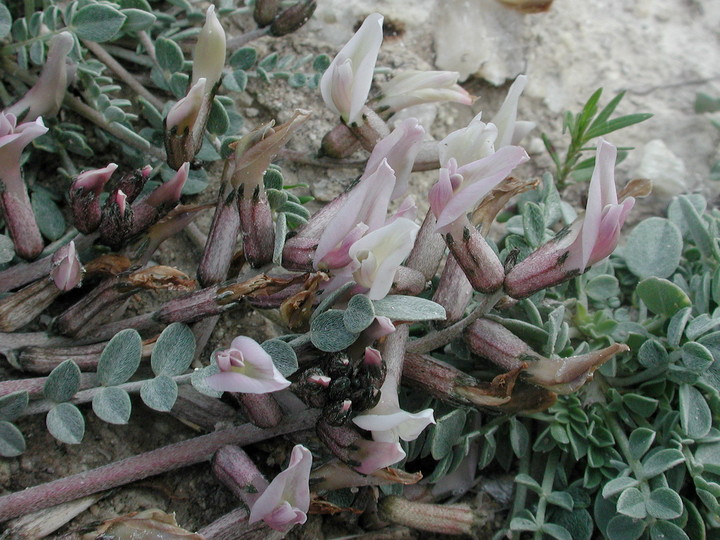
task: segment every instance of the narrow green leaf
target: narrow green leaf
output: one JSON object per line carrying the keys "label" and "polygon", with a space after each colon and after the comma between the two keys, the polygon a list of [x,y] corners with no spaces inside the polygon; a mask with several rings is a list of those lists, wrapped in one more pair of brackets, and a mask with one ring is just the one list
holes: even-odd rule
{"label": "narrow green leaf", "polygon": [[112,39],[119,31],[127,17],[116,9],[106,4],[89,4],[77,11],[72,19],[72,26],[79,39],[83,39],[100,43]]}
{"label": "narrow green leaf", "polygon": [[625,91],[622,91],[613,98],[603,109],[595,118],[589,128],[591,130],[603,124],[608,120],[619,104],[625,95]]}
{"label": "narrow green leaf", "polygon": [[163,412],[170,411],[175,403],[178,393],[177,383],[171,378],[165,375],[158,375],[156,378],[147,380],[142,386],[140,393],[142,399],[144,403],[153,409]]}
{"label": "narrow green leaf", "polygon": [[194,335],[188,326],[182,323],[173,323],[164,329],[158,338],[151,354],[151,366],[155,375],[166,375],[170,377],[184,373],[190,366],[195,354],[196,344]]}
{"label": "narrow green leaf", "polygon": [[85,422],[81,413],[77,407],[70,403],[60,403],[50,410],[46,418],[46,425],[51,435],[60,441],[69,444],[79,444],[84,436],[85,426]]}
{"label": "narrow green leaf", "polygon": [[124,383],[135,373],[141,360],[142,352],[142,339],[135,329],[127,329],[121,331],[112,338],[102,352],[98,363],[97,372],[98,380],[105,386],[112,386]]}
{"label": "narrow green leaf", "polygon": [[521,458],[526,455],[529,450],[529,443],[530,437],[527,429],[523,423],[516,418],[510,418],[510,441],[513,451],[517,457]]}
{"label": "narrow green leaf", "polygon": [[602,125],[596,127],[586,133],[587,140],[602,136],[607,134],[644,121],[652,117],[654,115],[647,113],[638,113],[619,117],[608,121]]}
{"label": "narrow green leaf", "polygon": [[281,266],[282,262],[282,257],[286,238],[288,231],[286,216],[283,212],[277,215],[275,223],[275,236],[273,252],[273,264]]}
{"label": "narrow green leaf", "polygon": [[93,410],[100,419],[108,423],[121,425],[127,423],[131,415],[132,405],[130,397],[126,391],[117,387],[107,387],[99,389],[98,393],[93,397],[92,406]]}
{"label": "narrow green leaf", "polygon": [[538,204],[532,202],[528,202],[523,207],[522,216],[523,220],[524,234],[529,244],[533,247],[539,247],[543,242],[545,231],[545,222],[543,212]]}
{"label": "narrow green leaf", "polygon": [[77,365],[73,361],[68,359],[57,366],[49,375],[44,385],[43,392],[45,398],[58,403],[69,401],[78,390],[80,386],[80,371]]}
{"label": "narrow green leaf", "polygon": [[522,473],[516,475],[514,482],[518,484],[523,485],[527,487],[534,492],[538,494],[542,494],[542,488],[538,482],[529,475]]}
{"label": "narrow green leaf", "polygon": [[122,27],[122,31],[127,32],[133,32],[146,30],[152,26],[158,18],[150,12],[139,9],[130,8],[121,10],[121,13],[127,17]]}

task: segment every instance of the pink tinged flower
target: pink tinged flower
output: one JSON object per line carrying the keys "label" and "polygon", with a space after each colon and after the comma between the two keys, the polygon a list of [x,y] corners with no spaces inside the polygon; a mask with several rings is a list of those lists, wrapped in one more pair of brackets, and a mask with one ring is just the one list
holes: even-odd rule
{"label": "pink tinged flower", "polygon": [[382,96],[378,103],[378,108],[387,108],[395,112],[408,107],[428,103],[449,101],[469,105],[473,102],[472,96],[457,83],[459,76],[459,72],[443,71],[427,71],[409,70],[398,74],[382,87]]}
{"label": "pink tinged flower", "polygon": [[186,161],[177,171],[173,178],[161,185],[148,195],[144,202],[153,207],[157,207],[164,204],[174,204],[180,199],[183,187],[188,178],[190,164]]}
{"label": "pink tinged flower", "polygon": [[63,291],[68,291],[80,285],[83,277],[84,271],[75,247],[74,241],[71,242],[62,247],[53,255],[50,276],[57,288]]}
{"label": "pink tinged flower", "polygon": [[203,97],[206,91],[207,79],[201,77],[193,85],[186,96],[180,100],[169,110],[166,120],[166,126],[167,130],[175,129],[178,134],[183,134],[192,130],[201,108],[203,101]]}
{"label": "pink tinged flower", "polygon": [[382,358],[380,352],[376,349],[370,347],[366,347],[364,355],[364,364],[367,366],[382,367]]}
{"label": "pink tinged flower", "polygon": [[329,222],[319,240],[315,255],[313,264],[316,269],[330,267],[324,259],[332,253],[331,258],[341,260],[345,249],[349,250],[350,245],[349,240],[357,237],[359,223],[367,226],[367,232],[371,232],[381,227],[385,222],[388,206],[395,182],[395,175],[393,170],[384,158],[375,171],[367,177],[362,178],[359,182],[350,192],[343,206]]}
{"label": "pink tinged flower", "polygon": [[302,524],[306,521],[310,503],[309,477],[312,465],[312,455],[303,445],[296,445],[292,451],[288,467],[276,476],[252,506],[248,523],[252,524],[262,520],[270,527],[275,530],[286,533],[296,524]]}
{"label": "pink tinged flower", "polygon": [[330,384],[332,380],[330,377],[322,375],[312,375],[308,376],[306,380],[310,383],[327,388]]}
{"label": "pink tinged flower", "polygon": [[535,122],[521,121],[517,121],[517,110],[519,99],[527,83],[527,77],[524,75],[519,75],[510,87],[507,97],[491,122],[497,127],[498,133],[495,143],[496,148],[500,148],[511,145],[517,145],[535,126]]}
{"label": "pink tinged flower", "polygon": [[390,290],[398,268],[411,252],[419,229],[418,225],[406,218],[400,218],[387,225],[366,235],[351,246],[348,254],[352,260],[353,277],[359,285],[369,288],[368,297],[372,300],[378,300],[384,298]]}
{"label": "pink tinged flower", "polygon": [[20,117],[25,110],[24,121],[33,121],[41,116],[55,116],[60,109],[67,87],[74,75],[74,67],[69,67],[67,58],[68,54],[72,49],[75,42],[70,32],[62,32],[51,38],[46,62],[36,83],[19,101],[8,108],[4,111]]}
{"label": "pink tinged flower", "polygon": [[376,340],[395,332],[396,329],[392,322],[392,320],[384,316],[376,316],[370,326],[364,330],[364,335],[372,340]]}
{"label": "pink tinged flower", "polygon": [[354,443],[357,449],[352,457],[360,464],[352,467],[359,473],[367,475],[372,474],[382,469],[399,462],[406,457],[406,455],[399,442],[387,442],[371,441],[363,439],[359,439]]}
{"label": "pink tinged flower", "polygon": [[346,123],[356,123],[360,118],[372,84],[375,65],[383,37],[382,26],[384,17],[376,12],[367,17],[357,32],[338,53],[324,74],[320,82],[321,94],[326,104],[332,111],[341,116]]}
{"label": "pink tinged flower", "polygon": [[100,194],[112,175],[118,167],[116,163],[111,163],[103,168],[84,171],[78,174],[71,187],[71,191],[81,190],[87,192],[93,192],[96,196]]}
{"label": "pink tinged flower", "polygon": [[379,402],[374,408],[367,410],[364,414],[356,416],[352,421],[359,427],[372,433],[373,440],[386,443],[397,443],[399,439],[406,441],[414,441],[428,425],[435,423],[432,409],[426,409],[417,413],[410,413],[400,409],[396,387],[392,384],[384,384],[380,391],[382,396]]}
{"label": "pink tinged flower", "polygon": [[415,118],[408,118],[399,124],[391,133],[376,144],[367,162],[365,174],[374,172],[385,159],[394,172],[396,178],[395,185],[391,197],[392,201],[404,195],[408,188],[409,178],[417,155],[420,149],[425,133],[424,129]]}
{"label": "pink tinged flower", "polygon": [[211,4],[206,11],[206,21],[198,37],[193,56],[192,86],[202,78],[206,79],[206,87],[209,92],[215,86],[222,76],[226,55],[226,34],[215,13],[215,7]]}
{"label": "pink tinged flower", "polygon": [[634,198],[630,197],[618,204],[617,194],[614,177],[614,168],[617,152],[616,147],[601,138],[597,144],[596,163],[589,187],[586,211],[579,239],[580,246],[573,245],[566,265],[572,266],[577,265],[581,273],[591,265],[610,255],[617,244],[620,231],[630,211],[634,205]]}
{"label": "pink tinged flower", "polygon": [[463,217],[473,208],[493,189],[510,174],[515,167],[530,159],[523,148],[515,146],[510,146],[501,149],[487,157],[472,162],[459,168],[452,158],[447,166],[441,169],[439,181],[431,189],[429,194],[430,206],[437,219],[436,230],[442,233],[448,232],[452,224]]}
{"label": "pink tinged flower", "polygon": [[261,394],[278,391],[288,387],[291,383],[285,379],[275,367],[269,354],[255,341],[248,337],[241,336],[234,339],[229,349],[221,350],[215,353],[215,359],[220,372],[207,378],[207,384],[212,388],[218,391],[224,391],[257,394]]}
{"label": "pink tinged flower", "polygon": [[495,144],[498,134],[498,129],[493,123],[487,124],[481,120],[483,113],[478,113],[467,127],[452,132],[439,143],[439,159],[441,166],[447,167],[451,159],[455,159],[459,167],[489,156],[495,152]]}
{"label": "pink tinged flower", "polygon": [[597,145],[596,164],[590,183],[585,215],[574,222],[570,227],[542,246],[513,268],[508,274],[505,281],[506,292],[516,298],[523,298],[541,289],[555,285],[583,272],[590,266],[609,256],[616,247],[621,229],[634,203],[634,197],[628,197],[619,204],[614,179],[614,166],[617,152],[616,147],[601,138]]}
{"label": "pink tinged flower", "polygon": [[0,113],[0,181],[6,184],[6,189],[11,190],[22,185],[20,166],[20,158],[23,151],[30,142],[48,131],[40,117],[31,122],[27,122],[17,125],[16,117],[12,114]]}

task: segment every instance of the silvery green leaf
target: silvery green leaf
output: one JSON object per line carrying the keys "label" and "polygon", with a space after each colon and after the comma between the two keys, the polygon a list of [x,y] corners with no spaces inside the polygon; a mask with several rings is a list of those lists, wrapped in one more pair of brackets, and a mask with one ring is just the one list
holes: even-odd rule
{"label": "silvery green leaf", "polygon": [[522,214],[524,235],[528,243],[533,247],[539,247],[543,242],[545,230],[545,221],[542,209],[535,202],[527,202],[523,207]]}
{"label": "silvery green leaf", "polygon": [[429,300],[413,296],[395,295],[389,295],[382,299],[373,301],[376,316],[386,316],[392,320],[411,321],[440,320],[444,320],[446,317],[445,309],[440,305]]}
{"label": "silvery green leaf", "polygon": [[117,387],[107,387],[99,389],[98,393],[93,397],[92,404],[93,410],[98,417],[104,421],[113,424],[127,424],[131,414],[132,408],[130,397],[126,391]]}
{"label": "silvery green leaf", "polygon": [[691,307],[687,307],[678,311],[671,319],[668,325],[668,328],[666,333],[668,342],[671,346],[677,347],[680,343],[687,324],[691,317],[692,309]]}
{"label": "silvery green leaf", "polygon": [[667,364],[669,360],[667,351],[666,350],[661,343],[655,340],[648,340],[643,343],[638,352],[638,360],[643,367],[649,368]]}
{"label": "silvery green leaf", "polygon": [[157,19],[152,13],[139,9],[128,8],[120,11],[127,17],[121,29],[126,32],[129,32],[145,30],[152,26]]}
{"label": "silvery green leaf", "polygon": [[65,221],[61,211],[55,203],[45,191],[35,191],[31,197],[31,203],[34,215],[35,215],[38,227],[43,236],[49,240],[53,241],[59,239],[63,234],[65,230]]}
{"label": "silvery green leaf", "polygon": [[9,10],[4,4],[0,4],[0,39],[4,38],[10,33],[12,26],[12,17]]}
{"label": "silvery green leaf", "polygon": [[77,365],[73,361],[68,359],[57,366],[49,375],[44,385],[43,392],[45,398],[58,403],[69,401],[78,390],[80,385],[80,371]]}
{"label": "silvery green leaf", "polygon": [[0,421],[0,456],[8,458],[19,456],[25,451],[26,447],[25,439],[19,429],[13,424],[7,421]]}
{"label": "silvery green leaf", "polygon": [[701,392],[692,386],[683,383],[679,388],[679,406],[681,427],[687,436],[692,439],[699,439],[706,436],[712,426],[712,414],[710,408]]}
{"label": "silvery green leaf", "polygon": [[466,421],[467,415],[463,409],[456,409],[436,420],[436,425],[432,426],[429,436],[430,440],[430,448],[432,456],[435,460],[440,460],[448,455],[462,434],[463,429]]}
{"label": "silvery green leaf", "polygon": [[189,327],[185,324],[175,322],[165,328],[158,338],[151,354],[151,365],[153,372],[157,375],[175,376],[184,373],[189,367],[194,357],[196,347],[195,338]]}
{"label": "silvery green leaf", "polygon": [[509,525],[511,530],[516,531],[537,531],[539,528],[534,515],[527,509],[523,509],[514,516]]}
{"label": "silvery green leaf", "polygon": [[291,75],[288,81],[288,85],[293,88],[300,88],[306,85],[308,78],[305,74],[299,72]]}
{"label": "silvery green leaf", "polygon": [[186,73],[178,72],[174,72],[170,77],[168,82],[170,89],[172,93],[176,98],[180,99],[184,97],[186,93],[187,87],[189,83],[189,77]]}
{"label": "silvery green leaf", "polygon": [[312,66],[313,70],[319,73],[323,73],[329,66],[331,62],[331,60],[329,56],[325,54],[321,54],[316,56],[313,62]]}
{"label": "silvery green leaf", "polygon": [[621,493],[617,503],[617,511],[620,513],[635,519],[642,519],[646,517],[647,513],[645,502],[645,497],[639,489],[632,487],[626,489]]}
{"label": "silvery green leaf", "polygon": [[208,396],[215,398],[221,397],[223,393],[222,391],[218,391],[210,387],[206,382],[206,378],[212,375],[219,373],[220,370],[216,364],[212,364],[203,368],[194,370],[191,377],[191,384],[197,391]]}
{"label": "silvery green leaf", "polygon": [[288,377],[298,370],[298,362],[296,354],[293,348],[286,342],[279,339],[269,339],[260,345],[271,357],[275,366],[284,377]]}
{"label": "silvery green leaf", "polygon": [[19,391],[0,397],[0,420],[11,422],[19,417],[28,404],[29,400],[29,396],[28,392],[23,390],[24,391]]}
{"label": "silvery green leaf", "polygon": [[669,488],[662,487],[652,491],[646,504],[648,514],[653,518],[666,520],[678,518],[683,512],[683,504],[680,496],[676,492]]}
{"label": "silvery green leaf", "polygon": [[714,360],[712,355],[708,349],[700,343],[694,342],[688,342],[683,345],[681,351],[681,356],[683,364],[687,369],[696,373],[702,373],[712,364]]}
{"label": "silvery green leaf", "polygon": [[668,280],[655,277],[650,277],[640,282],[636,289],[637,293],[640,298],[653,313],[672,317],[678,310],[691,305],[691,301],[685,292],[679,287]]}
{"label": "silvery green leaf", "polygon": [[628,236],[623,253],[625,260],[630,271],[641,279],[652,277],[666,278],[672,275],[679,265],[683,246],[682,235],[677,226],[667,219],[656,217],[651,217],[638,224]]}
{"label": "silvery green leaf", "polygon": [[[670,204],[667,211],[668,217],[680,230],[684,238],[690,238],[690,232],[688,224],[679,201],[676,197]],[[705,211],[707,206],[707,202],[704,196],[700,194],[689,194],[685,196],[699,214],[703,214]]]}
{"label": "silvery green leaf", "polygon": [[514,417],[510,419],[510,441],[513,451],[518,458],[521,458],[526,455],[529,449],[529,443],[530,437],[527,429],[524,424]]}
{"label": "silvery green leaf", "polygon": [[212,104],[206,128],[208,132],[217,135],[223,135],[228,131],[230,123],[229,117],[226,109],[216,97]]}
{"label": "silvery green leaf", "polygon": [[565,312],[565,307],[561,305],[556,308],[548,315],[548,319],[545,325],[545,328],[548,333],[548,337],[546,345],[546,349],[549,355],[556,353],[556,344],[563,320]]}
{"label": "silvery green leaf", "polygon": [[529,489],[538,494],[542,494],[542,488],[538,482],[533,478],[527,474],[521,473],[515,476],[514,482],[521,485],[525,486]]}
{"label": "silvery green leaf", "polygon": [[594,277],[585,285],[585,291],[588,296],[594,300],[603,301],[616,296],[620,293],[619,281],[613,276],[605,274]]}
{"label": "silvery green leaf", "polygon": [[155,42],[155,50],[157,61],[161,68],[167,72],[173,74],[182,70],[184,62],[184,55],[178,43],[170,39],[160,37]]}
{"label": "silvery green leaf", "polygon": [[326,352],[337,352],[342,350],[354,343],[359,334],[350,332],[346,328],[344,322],[344,311],[331,309],[321,314],[311,322],[311,328],[310,332],[312,344],[319,349]]}
{"label": "silvery green leaf", "polygon": [[690,322],[685,329],[685,334],[689,340],[695,340],[699,337],[713,330],[720,325],[720,317],[712,318],[707,313],[702,313]]}
{"label": "silvery green leaf", "polygon": [[[650,534],[651,540],[691,540],[689,536],[677,525],[669,521],[664,521],[660,520],[655,522],[650,529]],[[693,538],[700,538],[699,535]]]}
{"label": "silvery green leaf", "polygon": [[625,515],[617,515],[609,521],[607,528],[607,538],[613,540],[637,540],[642,536],[646,526],[645,520],[635,519]]}
{"label": "silvery green leaf", "polygon": [[90,4],[83,7],[76,12],[72,18],[72,26],[78,38],[100,43],[110,40],[118,33],[126,18],[126,16],[116,9],[104,4]]}
{"label": "silvery green leaf", "polygon": [[281,267],[282,261],[282,256],[288,229],[286,215],[287,214],[281,213],[277,215],[275,223],[275,238],[273,252],[273,263]]}
{"label": "silvery green leaf", "polygon": [[652,478],[685,461],[684,455],[678,450],[671,448],[666,448],[650,455],[650,456],[643,460],[643,468],[642,470],[644,478]]}
{"label": "silvery green leaf", "polygon": [[70,403],[60,403],[50,410],[46,418],[46,425],[51,435],[60,441],[69,444],[79,444],[84,436],[85,426],[84,418],[78,408],[74,405]]}
{"label": "silvery green leaf", "polygon": [[560,525],[552,523],[544,523],[540,529],[540,531],[553,538],[557,540],[574,540],[572,536],[568,530],[564,527]]}
{"label": "silvery green leaf", "polygon": [[375,317],[375,312],[372,301],[365,295],[357,294],[351,298],[345,311],[343,318],[346,329],[350,332],[355,333],[361,332],[371,325]]}
{"label": "silvery green leaf", "polygon": [[714,257],[720,260],[720,253],[715,240],[711,235],[706,224],[692,202],[685,196],[680,196],[678,201],[684,217],[687,223],[690,234],[701,253],[707,258]]}
{"label": "silvery green leaf", "polygon": [[232,67],[237,70],[248,70],[254,65],[257,59],[257,51],[251,47],[243,47],[234,52],[229,58],[229,62]]}
{"label": "silvery green leaf", "polygon": [[311,316],[310,320],[311,324],[318,316],[326,311],[348,292],[347,291],[354,287],[357,283],[351,281],[332,292],[323,299],[317,307]]}
{"label": "silvery green leaf", "polygon": [[110,340],[102,352],[98,363],[97,372],[98,380],[105,386],[112,386],[124,383],[135,373],[141,360],[142,352],[142,339],[135,329],[127,329],[121,331]]}
{"label": "silvery green leaf", "polygon": [[306,220],[310,218],[310,213],[305,207],[298,203],[291,200],[289,200],[281,205],[278,209],[279,212],[284,212],[296,215]]}
{"label": "silvery green leaf", "polygon": [[439,460],[431,474],[427,478],[428,483],[435,483],[447,474],[452,464],[453,458],[453,454],[449,453]]}
{"label": "silvery green leaf", "polygon": [[630,452],[633,458],[638,460],[641,459],[650,448],[655,439],[656,431],[645,427],[635,428],[630,435],[629,440],[629,446]]}
{"label": "silvery green leaf", "polygon": [[607,484],[605,484],[602,490],[602,497],[609,498],[629,488],[639,486],[639,481],[633,478],[626,476],[621,477],[610,480]]}
{"label": "silvery green leaf", "polygon": [[160,375],[152,379],[148,380],[142,385],[140,393],[142,399],[144,403],[153,409],[163,412],[170,411],[175,403],[178,393],[177,383],[171,378],[165,375]]}
{"label": "silvery green leaf", "polygon": [[0,264],[6,263],[11,261],[15,255],[14,246],[13,242],[8,236],[4,235],[0,235]]}

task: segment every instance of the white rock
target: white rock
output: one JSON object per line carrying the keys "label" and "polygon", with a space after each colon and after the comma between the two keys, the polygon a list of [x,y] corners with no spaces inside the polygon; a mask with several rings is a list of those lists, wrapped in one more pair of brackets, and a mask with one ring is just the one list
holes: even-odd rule
{"label": "white rock", "polygon": [[523,51],[523,36],[526,20],[523,15],[501,5],[494,0],[444,0],[436,4],[433,22],[437,67],[442,70],[459,71],[462,81],[470,75],[477,74],[497,86],[523,72],[526,66]]}
{"label": "white rock", "polygon": [[644,145],[640,164],[635,172],[635,176],[650,179],[653,183],[653,195],[668,198],[685,192],[689,189],[686,181],[687,173],[683,160],[679,158],[659,139],[654,139]]}

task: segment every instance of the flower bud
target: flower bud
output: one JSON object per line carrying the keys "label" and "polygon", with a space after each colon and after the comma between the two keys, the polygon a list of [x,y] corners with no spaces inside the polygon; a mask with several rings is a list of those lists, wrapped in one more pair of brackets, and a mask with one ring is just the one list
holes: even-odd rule
{"label": "flower bud", "polygon": [[206,79],[206,91],[211,92],[221,79],[226,57],[226,39],[225,32],[216,15],[214,5],[209,5],[206,14],[206,21],[199,35],[193,54],[193,67],[191,85],[195,85],[201,78]]}
{"label": "flower bud", "polygon": [[74,241],[72,241],[59,249],[53,256],[52,261],[52,267],[50,275],[57,288],[63,291],[68,291],[80,285],[83,277],[84,271],[75,247]]}
{"label": "flower bud", "polygon": [[133,212],[131,206],[127,204],[126,195],[120,190],[115,190],[110,196],[103,207],[99,229],[101,241],[113,249],[117,249],[122,246],[129,236],[132,228],[133,218]]}
{"label": "flower bud", "polygon": [[294,32],[301,28],[310,18],[314,12],[317,6],[316,0],[300,0],[298,3],[285,10],[276,17],[270,26],[269,35],[276,37],[280,37]]}
{"label": "flower bud", "polygon": [[104,187],[118,166],[114,163],[110,163],[106,168],[84,171],[77,176],[70,189],[69,197],[76,228],[81,232],[88,234],[94,232],[100,224],[101,214],[99,200]]}
{"label": "flower bud", "polygon": [[253,12],[253,18],[259,27],[262,28],[267,26],[273,22],[277,14],[280,0],[256,0]]}
{"label": "flower bud", "polygon": [[444,71],[429,71],[409,70],[398,74],[382,87],[382,95],[378,103],[380,109],[389,109],[394,112],[413,106],[423,104],[449,101],[470,105],[473,100],[472,96],[460,86],[457,83],[460,74],[456,72]]}

